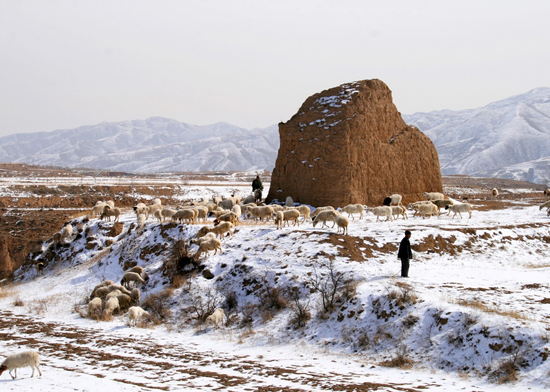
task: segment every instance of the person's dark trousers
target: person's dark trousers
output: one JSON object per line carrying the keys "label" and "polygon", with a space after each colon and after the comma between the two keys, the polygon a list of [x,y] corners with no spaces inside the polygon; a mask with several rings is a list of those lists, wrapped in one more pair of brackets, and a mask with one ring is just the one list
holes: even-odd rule
{"label": "person's dark trousers", "polygon": [[401,276],[404,277],[408,277],[409,265],[409,259],[403,258],[401,258]]}

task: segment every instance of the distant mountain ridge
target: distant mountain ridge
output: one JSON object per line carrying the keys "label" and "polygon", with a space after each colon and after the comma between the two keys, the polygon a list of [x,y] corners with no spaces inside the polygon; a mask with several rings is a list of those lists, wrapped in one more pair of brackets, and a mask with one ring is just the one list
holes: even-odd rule
{"label": "distant mountain ridge", "polygon": [[481,108],[458,111],[443,110],[426,113],[418,113],[402,116],[407,124],[416,126],[434,141],[439,156],[442,175],[465,174],[473,176],[506,178],[547,184],[550,180],[550,88],[537,88],[525,93],[492,103]]}
{"label": "distant mountain ridge", "polygon": [[213,171],[217,170],[238,171],[273,169],[279,145],[278,127],[274,125],[269,128],[248,130],[224,123],[202,126],[191,125],[174,120],[160,117],[152,117],[145,120],[100,123],[96,125],[82,126],[75,129],[25,134],[14,134],[0,138],[0,161],[9,162],[70,167],[84,167],[118,171],[150,173],[184,171]]}
{"label": "distant mountain ridge", "polygon": [[[108,122],[66,130],[10,135],[0,138],[0,162],[25,163],[39,165],[69,167],[85,167],[105,170],[150,173],[186,171],[232,171],[273,170],[280,144],[277,124],[261,129],[248,130],[226,123],[199,126],[161,117],[152,117],[144,120]],[[438,152],[442,175],[463,174],[473,176],[506,178],[545,184],[550,183],[550,88],[542,87],[479,108],[459,111],[444,110],[402,116],[407,124],[416,126],[432,140]]]}

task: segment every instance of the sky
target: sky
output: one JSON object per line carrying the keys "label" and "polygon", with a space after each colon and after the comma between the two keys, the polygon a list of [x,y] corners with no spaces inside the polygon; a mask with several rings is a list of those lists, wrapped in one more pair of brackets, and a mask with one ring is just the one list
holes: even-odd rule
{"label": "sky", "polygon": [[297,111],[305,99],[313,94],[344,83],[375,78],[384,81],[392,91],[394,102],[400,112],[406,114],[446,109],[457,110],[476,108],[539,87],[550,87],[550,22],[550,1],[432,1],[234,0],[171,0],[153,1],[131,0],[16,0],[0,0],[0,135],[67,129],[104,122],[130,120],[161,116],[196,125],[207,125],[222,121],[246,128],[262,128],[289,120]]}

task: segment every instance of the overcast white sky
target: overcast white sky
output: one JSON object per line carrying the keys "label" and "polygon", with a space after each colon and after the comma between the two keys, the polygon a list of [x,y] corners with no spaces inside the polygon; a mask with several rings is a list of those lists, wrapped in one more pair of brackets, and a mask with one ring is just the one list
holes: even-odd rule
{"label": "overcast white sky", "polygon": [[204,125],[222,121],[246,128],[264,127],[290,119],[307,97],[328,88],[352,81],[377,78],[385,82],[393,92],[394,103],[402,114],[445,109],[457,110],[477,107],[540,87],[550,87],[550,1],[478,1],[404,1],[222,0],[218,1],[168,0],[143,1],[53,0],[0,0],[0,135],[71,128],[107,121],[119,121],[162,116],[193,124]]}

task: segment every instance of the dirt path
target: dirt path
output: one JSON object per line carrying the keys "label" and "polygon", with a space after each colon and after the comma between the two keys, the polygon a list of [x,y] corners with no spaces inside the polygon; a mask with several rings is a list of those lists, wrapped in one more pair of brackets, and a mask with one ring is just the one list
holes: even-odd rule
{"label": "dirt path", "polygon": [[[7,346],[25,346],[41,351],[44,374],[53,369],[71,372],[97,378],[98,382],[106,378],[127,388],[131,385],[137,390],[152,390],[279,391],[422,391],[436,389],[441,386],[437,382],[395,383],[380,383],[366,380],[374,378],[372,374],[347,372],[331,372],[321,367],[317,368],[308,363],[286,366],[278,366],[279,361],[243,355],[236,355],[225,352],[203,351],[198,344],[187,345],[159,342],[155,337],[131,336],[120,336],[109,331],[82,328],[71,324],[41,321],[31,316],[16,315],[8,311],[0,311],[0,341]],[[19,376],[28,377],[22,369]]]}

